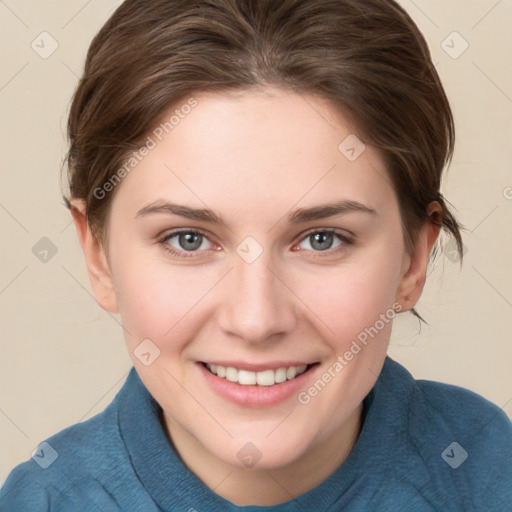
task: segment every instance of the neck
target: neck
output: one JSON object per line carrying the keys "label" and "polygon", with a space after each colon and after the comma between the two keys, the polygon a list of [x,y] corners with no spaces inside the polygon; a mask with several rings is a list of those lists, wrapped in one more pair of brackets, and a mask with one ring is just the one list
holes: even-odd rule
{"label": "neck", "polygon": [[241,468],[225,463],[208,451],[197,440],[165,414],[163,419],[167,434],[183,462],[199,479],[213,491],[225,499],[239,506],[250,505],[266,506],[279,504],[293,499],[316,487],[334,473],[339,466],[347,459],[356,443],[363,425],[363,404],[361,403],[340,428],[326,439],[314,446],[302,456],[286,466],[271,469]]}

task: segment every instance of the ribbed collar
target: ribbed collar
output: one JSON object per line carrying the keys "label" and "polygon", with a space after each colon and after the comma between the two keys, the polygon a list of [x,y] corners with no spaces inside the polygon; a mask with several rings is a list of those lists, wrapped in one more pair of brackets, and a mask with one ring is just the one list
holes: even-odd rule
{"label": "ribbed collar", "polygon": [[130,456],[134,469],[145,489],[163,511],[189,509],[232,512],[237,511],[254,512],[258,511],[279,512],[302,510],[326,511],[335,503],[341,505],[364,486],[370,485],[373,478],[382,479],[382,463],[389,467],[393,460],[405,454],[398,453],[396,441],[407,437],[407,414],[409,398],[415,381],[407,370],[388,356],[385,360],[382,370],[374,386],[363,402],[365,416],[362,430],[354,448],[344,463],[328,478],[316,487],[295,499],[282,504],[271,506],[237,506],[216,494],[198,479],[182,462],[168,438],[161,422],[161,408],[146,389],[133,367],[116,399],[118,408],[120,432]]}

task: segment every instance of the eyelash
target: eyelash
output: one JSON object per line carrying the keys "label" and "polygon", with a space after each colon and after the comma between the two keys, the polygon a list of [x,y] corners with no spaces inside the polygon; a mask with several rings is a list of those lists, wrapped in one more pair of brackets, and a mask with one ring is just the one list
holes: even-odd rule
{"label": "eyelash", "polygon": [[[332,234],[338,237],[343,244],[333,249],[328,249],[324,251],[307,250],[315,255],[313,257],[323,257],[324,252],[329,256],[355,243],[354,239],[339,232],[333,229],[312,229],[304,234],[298,243],[302,242],[311,236],[317,234]],[[169,245],[167,242],[171,239],[183,233],[196,235],[208,239],[207,235],[201,231],[191,228],[176,230],[169,233],[159,242],[165,251],[176,257],[194,257],[196,253],[204,251],[179,251]]]}

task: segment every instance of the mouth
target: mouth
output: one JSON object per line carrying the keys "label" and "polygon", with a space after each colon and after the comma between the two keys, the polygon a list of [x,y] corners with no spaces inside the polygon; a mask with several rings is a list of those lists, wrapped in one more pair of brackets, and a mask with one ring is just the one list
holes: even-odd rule
{"label": "mouth", "polygon": [[320,363],[305,364],[290,366],[283,366],[273,369],[269,368],[258,371],[253,371],[232,366],[226,366],[201,362],[201,365],[212,374],[220,378],[242,386],[255,386],[268,387],[278,385],[295,379],[309,371]]}

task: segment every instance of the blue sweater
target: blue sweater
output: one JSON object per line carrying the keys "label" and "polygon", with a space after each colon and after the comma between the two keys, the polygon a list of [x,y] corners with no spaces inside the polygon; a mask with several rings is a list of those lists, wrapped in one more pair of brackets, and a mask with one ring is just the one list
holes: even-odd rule
{"label": "blue sweater", "polygon": [[461,511],[512,512],[512,424],[502,410],[482,397],[461,387],[425,380],[416,381],[404,367],[387,356],[377,382],[364,400],[364,425],[356,444],[348,458],[334,473],[318,486],[293,500],[274,506],[237,506],[217,495],[201,482],[183,463],[167,438],[160,420],[161,408],[146,390],[133,367],[116,398],[103,412],[88,420],[65,429],[41,443],[32,458],[13,469],[0,492],[0,512],[93,512],[162,512],[266,511],[271,512],[306,511],[424,512],[429,511],[456,512]]}

